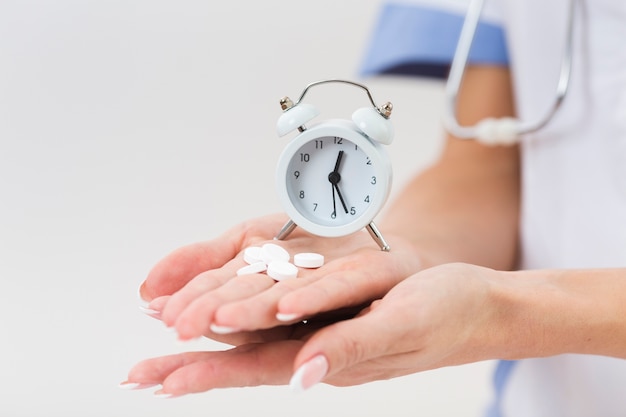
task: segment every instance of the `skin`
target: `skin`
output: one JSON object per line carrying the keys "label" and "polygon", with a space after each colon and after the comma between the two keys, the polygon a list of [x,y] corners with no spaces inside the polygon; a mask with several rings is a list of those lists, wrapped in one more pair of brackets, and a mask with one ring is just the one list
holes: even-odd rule
{"label": "skin", "polygon": [[[212,241],[191,245],[177,250],[156,265],[140,288],[141,295],[167,326],[174,327],[182,340],[205,336],[236,346],[222,352],[192,352],[142,361],[130,370],[127,383],[163,386],[158,393],[176,396],[223,387],[286,384],[298,368],[321,355],[329,366],[312,381],[344,386],[386,379],[435,368],[497,358],[512,359],[570,353],[589,353],[626,358],[626,269],[517,271],[520,176],[518,147],[486,147],[474,141],[464,141],[449,137],[439,161],[415,177],[389,208],[379,226],[393,249],[390,253],[380,252],[366,232],[336,239],[320,239],[297,230],[282,244],[289,252],[312,251],[330,255],[322,268],[304,272],[300,279],[275,283],[265,275],[235,277],[235,270],[244,265],[241,250],[270,241],[287,218],[278,215],[247,221]],[[485,117],[513,116],[514,112],[509,71],[500,67],[469,67],[459,97],[459,121],[470,125]],[[230,334],[214,334],[210,324],[231,328]],[[277,320],[276,313],[294,315],[290,323]]]}

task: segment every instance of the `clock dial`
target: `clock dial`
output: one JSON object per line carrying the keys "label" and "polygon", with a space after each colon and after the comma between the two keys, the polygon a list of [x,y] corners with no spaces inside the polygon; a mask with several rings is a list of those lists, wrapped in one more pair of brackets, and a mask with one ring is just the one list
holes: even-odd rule
{"label": "clock dial", "polygon": [[325,136],[310,140],[302,145],[293,153],[286,172],[286,187],[291,203],[302,216],[319,225],[333,227],[345,225],[353,222],[366,213],[375,200],[379,185],[375,163],[361,147],[346,138],[335,136]]}

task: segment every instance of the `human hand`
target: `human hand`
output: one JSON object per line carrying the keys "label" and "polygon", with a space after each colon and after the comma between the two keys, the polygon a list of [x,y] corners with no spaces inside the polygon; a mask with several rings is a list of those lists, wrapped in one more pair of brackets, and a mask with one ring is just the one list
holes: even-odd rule
{"label": "human hand", "polygon": [[499,331],[498,322],[506,315],[497,299],[498,289],[506,282],[504,272],[467,264],[455,263],[433,267],[417,273],[399,283],[381,299],[374,302],[357,317],[324,327],[312,335],[298,352],[294,360],[295,373],[291,381],[293,387],[305,389],[319,382],[340,386],[349,386],[406,375],[427,370],[507,356],[503,349],[509,342],[507,332]]}
{"label": "human hand", "polygon": [[[169,254],[154,266],[140,287],[139,292],[141,298],[148,303],[158,297],[171,295],[182,288],[192,279],[203,272],[220,269],[237,256],[245,247],[253,245],[261,241],[272,239],[287,219],[282,215],[274,215],[251,220],[240,224],[230,229],[217,238],[210,241],[191,244],[180,248]],[[231,277],[232,268],[229,273],[220,275]]]}
{"label": "human hand", "polygon": [[273,335],[265,342],[242,344],[229,350],[186,352],[148,359],[138,363],[130,370],[127,380],[119,386],[125,389],[143,389],[161,385],[161,389],[155,392],[156,396],[170,397],[202,392],[217,388],[223,388],[268,385],[284,385],[289,382],[292,372],[293,360],[306,339],[315,331],[326,323],[309,322],[305,324],[301,323],[274,329]]}
{"label": "human hand", "polygon": [[493,319],[500,313],[492,301],[494,284],[501,279],[501,272],[465,264],[448,264],[422,271],[399,283],[380,300],[376,301],[354,318],[320,326],[313,320],[286,328],[280,338],[264,343],[246,344],[223,352],[192,352],[152,359],[140,363],[130,371],[128,382],[142,386],[160,384],[164,387],[159,393],[175,396],[222,387],[230,387],[286,384],[289,380],[294,388],[305,389],[321,381],[332,385],[347,386],[396,377],[435,368],[472,362],[495,357],[497,354],[489,349],[494,343]]}
{"label": "human hand", "polygon": [[[278,330],[251,332],[258,329],[268,329],[299,322],[304,318],[348,306],[358,306],[380,297],[401,280],[420,268],[420,261],[412,246],[398,236],[387,236],[394,249],[390,252],[381,252],[366,232],[356,233],[346,237],[329,239],[313,236],[297,229],[281,245],[292,254],[311,251],[325,254],[326,264],[317,270],[301,270],[299,279],[277,282],[264,274],[236,276],[236,270],[245,265],[241,253],[246,247],[269,242],[285,221],[284,216],[269,216],[244,223],[212,241],[184,247],[161,261],[151,272],[141,288],[141,293],[145,299],[153,299],[148,308],[158,312],[158,317],[169,327],[174,327],[183,341],[204,335],[233,344],[275,340]],[[217,333],[234,333],[226,337]]]}

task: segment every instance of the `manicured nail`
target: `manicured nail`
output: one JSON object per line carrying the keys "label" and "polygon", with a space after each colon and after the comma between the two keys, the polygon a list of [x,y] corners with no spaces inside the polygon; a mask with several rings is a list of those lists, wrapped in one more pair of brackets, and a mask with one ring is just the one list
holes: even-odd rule
{"label": "manicured nail", "polygon": [[141,285],[137,287],[137,297],[142,303],[146,303],[146,305],[149,301],[143,298],[141,291],[141,290],[143,286],[143,281]]}
{"label": "manicured nail", "polygon": [[129,390],[137,390],[144,389],[156,386],[157,384],[140,383],[136,383],[128,381],[123,381],[125,382],[121,382],[118,386],[120,389]]}
{"label": "manicured nail", "polygon": [[290,380],[290,388],[298,393],[306,390],[318,383],[322,381],[328,371],[329,366],[326,358],[322,355],[318,355],[308,361],[299,367]]}
{"label": "manicured nail", "polygon": [[299,318],[302,315],[295,313],[290,314],[284,313],[277,313],[276,315],[276,319],[282,322],[290,322]]}
{"label": "manicured nail", "polygon": [[147,307],[141,306],[139,306],[139,310],[143,313],[149,316],[154,318],[159,319],[161,318],[161,312],[157,310],[151,309]]}
{"label": "manicured nail", "polygon": [[172,394],[166,393],[162,391],[164,390],[158,390],[153,393],[154,397],[162,399],[174,398],[175,396]]}
{"label": "manicured nail", "polygon": [[239,331],[238,329],[232,327],[226,326],[220,326],[215,324],[211,324],[210,329],[212,332],[218,334],[223,335],[235,333]]}
{"label": "manicured nail", "polygon": [[118,387],[125,390],[132,390],[137,389],[140,385],[139,383],[135,383],[127,381],[126,381],[119,383]]}
{"label": "manicured nail", "polygon": [[189,344],[197,342],[201,340],[202,338],[203,337],[198,337],[186,339],[182,338],[179,336],[176,340],[176,344],[180,346],[186,346]]}

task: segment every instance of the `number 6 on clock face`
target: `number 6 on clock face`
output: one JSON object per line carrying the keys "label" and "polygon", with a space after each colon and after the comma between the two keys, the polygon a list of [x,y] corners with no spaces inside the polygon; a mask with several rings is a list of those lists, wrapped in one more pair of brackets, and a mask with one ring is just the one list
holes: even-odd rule
{"label": "number 6 on clock face", "polygon": [[389,195],[392,173],[389,158],[381,145],[370,140],[359,131],[354,123],[344,120],[331,120],[305,130],[286,146],[279,160],[276,177],[279,198],[285,210],[295,224],[316,235],[332,237],[347,235],[368,226],[383,206]]}

